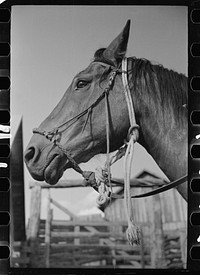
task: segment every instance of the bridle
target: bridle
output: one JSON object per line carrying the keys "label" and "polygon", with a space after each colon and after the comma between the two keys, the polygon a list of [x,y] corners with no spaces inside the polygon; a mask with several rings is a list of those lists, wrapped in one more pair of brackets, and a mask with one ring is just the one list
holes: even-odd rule
{"label": "bridle", "polygon": [[[134,109],[127,78],[128,73],[127,68],[127,58],[123,58],[121,65],[122,69],[114,67],[111,71],[107,87],[103,91],[101,95],[87,108],[79,114],[57,126],[57,127],[49,131],[44,131],[38,128],[33,129],[33,133],[42,135],[56,146],[64,153],[71,164],[73,169],[80,173],[84,178],[86,183],[85,186],[89,185],[97,189],[100,194],[97,200],[97,204],[102,205],[107,202],[109,198],[124,198],[125,212],[127,217],[128,225],[126,232],[127,239],[131,245],[140,243],[140,228],[136,225],[132,208],[131,198],[147,197],[148,196],[165,191],[186,181],[187,176],[184,177],[176,181],[152,191],[141,195],[133,196],[131,194],[130,182],[131,172],[131,168],[134,150],[134,143],[139,139],[139,127],[136,122]],[[78,164],[72,157],[69,151],[64,148],[60,143],[60,139],[59,130],[64,126],[69,125],[63,131],[80,119],[82,116],[87,115],[82,131],[84,131],[86,124],[93,108],[99,104],[102,99],[105,99],[106,125],[106,133],[107,153],[106,151],[107,158],[105,167],[107,172],[107,176],[104,182],[97,183],[93,172],[89,171],[83,171]],[[124,88],[124,92],[128,109],[130,123],[130,127],[128,131],[128,142],[122,150],[123,154],[117,153],[116,156],[115,161],[124,156],[124,196],[112,193],[110,166],[112,163],[113,157],[111,160],[109,155],[110,151],[110,141],[109,132],[110,128],[109,123],[109,105],[108,100],[109,92],[112,90],[116,76],[118,73],[122,74],[122,80]],[[109,184],[111,193],[108,188]],[[120,152],[120,148],[118,152]]]}
{"label": "bridle", "polygon": [[[66,130],[69,127],[76,122],[85,115],[87,115],[82,131],[84,131],[86,125],[93,108],[95,108],[104,98],[105,100],[106,112],[108,112],[108,98],[109,93],[112,89],[117,74],[121,74],[124,79],[123,83],[124,85],[124,89],[126,89],[125,84],[128,88],[127,74],[128,76],[127,67],[120,69],[121,65],[117,68],[111,65],[112,70],[109,77],[108,84],[101,94],[90,106],[80,113],[66,121],[57,126],[53,129],[46,131],[39,128],[34,128],[33,131],[34,134],[38,134],[43,136],[51,142],[56,146],[64,153],[71,164],[72,168],[82,175],[85,181],[84,186],[91,186],[97,190],[97,184],[94,176],[94,172],[88,171],[83,171],[81,168],[71,155],[71,153],[63,147],[60,143],[60,136],[59,131],[62,127],[67,126],[62,132]],[[160,193],[175,187],[187,181],[187,175],[183,177],[166,185],[160,187],[154,190],[141,195],[131,196],[133,198],[140,198],[149,196]],[[108,113],[106,115],[107,121],[106,119],[107,151],[107,164],[109,161],[109,156],[108,158],[109,150],[109,124]],[[128,132],[128,140],[131,134],[134,129],[138,128],[138,125],[132,120],[131,126]],[[108,194],[112,198],[124,198],[124,196],[112,193]],[[130,114],[131,111],[129,111],[129,115],[130,121],[134,114]],[[130,97],[127,104],[132,104],[132,99],[131,101]],[[124,61],[127,62],[126,58],[122,61],[122,65]],[[98,61],[93,61],[96,63],[103,63]],[[108,175],[111,184],[112,180],[110,179],[110,175]],[[130,107],[129,110],[133,110],[133,107]],[[121,158],[124,154],[120,155]],[[138,135],[135,141],[137,141]],[[107,169],[109,170],[109,164]],[[108,170],[108,174],[110,173]]]}
{"label": "bridle", "polygon": [[[59,148],[65,154],[67,158],[70,162],[72,166],[72,168],[82,175],[87,181],[88,182],[89,180],[87,171],[83,171],[75,160],[72,158],[71,153],[62,146],[59,141],[60,136],[59,134],[59,130],[64,126],[68,125],[62,132],[64,131],[85,115],[87,115],[82,131],[83,132],[87,123],[89,116],[91,113],[93,108],[96,106],[105,98],[106,106],[107,108],[108,104],[107,106],[108,100],[107,102],[108,95],[113,86],[116,75],[121,72],[120,68],[113,68],[111,72],[109,78],[108,86],[106,87],[102,93],[90,106],[80,113],[68,120],[55,127],[54,129],[47,131],[45,131],[39,128],[34,128],[33,131],[34,134],[39,134],[43,136]],[[108,140],[107,142],[107,147],[109,147]],[[103,62],[99,62],[97,63],[101,63]]]}

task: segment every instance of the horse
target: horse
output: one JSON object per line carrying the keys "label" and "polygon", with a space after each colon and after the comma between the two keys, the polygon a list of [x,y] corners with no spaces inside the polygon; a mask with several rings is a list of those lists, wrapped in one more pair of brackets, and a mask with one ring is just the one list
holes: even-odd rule
{"label": "horse", "polygon": [[[76,74],[61,100],[45,120],[33,131],[33,135],[25,151],[24,157],[27,168],[34,179],[38,181],[44,181],[53,185],[57,183],[66,169],[73,168],[78,171],[78,164],[86,162],[96,155],[107,151],[107,143],[109,139],[109,151],[113,152],[123,145],[130,127],[129,115],[124,93],[124,88],[122,78],[122,62],[126,54],[130,29],[130,20],[128,20],[124,28],[114,40],[105,48],[100,48],[94,53],[94,57],[87,68]],[[139,136],[138,141],[153,158],[170,181],[176,180],[187,173],[187,136],[188,131],[187,108],[187,77],[177,72],[170,70],[159,64],[154,64],[145,58],[127,57],[127,76],[136,122],[139,127]],[[187,182],[177,186],[177,190],[186,201],[187,199]],[[109,135],[107,136],[106,125],[109,121]],[[107,106],[103,100],[107,94]],[[105,115],[107,107],[108,121]],[[115,77],[109,81],[114,72]]]}

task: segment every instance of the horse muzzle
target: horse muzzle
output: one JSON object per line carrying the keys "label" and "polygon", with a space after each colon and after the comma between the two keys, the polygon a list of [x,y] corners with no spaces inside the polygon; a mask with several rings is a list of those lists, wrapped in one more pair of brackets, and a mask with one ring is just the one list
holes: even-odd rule
{"label": "horse muzzle", "polygon": [[70,164],[68,160],[61,150],[57,146],[38,136],[33,135],[33,136],[26,149],[24,155],[25,162],[28,170],[31,175],[35,180],[40,181],[44,181],[44,180],[48,183],[52,185],[56,184],[63,174],[66,169],[70,168]]}

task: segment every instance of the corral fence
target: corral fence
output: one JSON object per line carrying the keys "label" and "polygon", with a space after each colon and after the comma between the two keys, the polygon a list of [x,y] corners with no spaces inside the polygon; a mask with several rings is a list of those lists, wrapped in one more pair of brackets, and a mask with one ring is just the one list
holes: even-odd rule
{"label": "corral fence", "polygon": [[[186,254],[185,250],[186,232],[185,227],[181,230],[170,230],[164,232],[164,238],[160,258],[155,258],[154,243],[154,239],[149,230],[150,226],[148,223],[139,224],[141,231],[141,246],[130,246],[127,241],[125,232],[127,228],[127,222],[123,221],[111,222],[102,218],[101,220],[82,220],[73,214],[67,209],[51,198],[50,193],[50,189],[48,189],[48,193],[47,216],[46,220],[40,219],[41,203],[41,195],[42,187],[35,185],[31,191],[31,211],[27,231],[27,242],[13,244],[13,254],[11,259],[13,267],[56,268],[92,267],[99,268],[180,268],[186,268]],[[53,216],[52,204],[67,214],[70,220],[55,220]]]}

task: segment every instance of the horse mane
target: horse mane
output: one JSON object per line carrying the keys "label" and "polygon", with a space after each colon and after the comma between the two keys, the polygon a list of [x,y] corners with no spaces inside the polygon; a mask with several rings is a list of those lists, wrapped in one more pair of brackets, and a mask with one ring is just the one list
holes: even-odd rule
{"label": "horse mane", "polygon": [[[134,80],[143,79],[148,88],[149,91],[153,89],[155,91],[156,88],[159,88],[159,95],[161,98],[162,102],[166,100],[170,102],[173,105],[180,105],[187,104],[187,98],[188,100],[187,91],[187,77],[184,75],[168,69],[159,64],[160,65],[153,65],[149,60],[143,59],[131,58],[133,59],[132,76]],[[154,96],[158,97],[158,94],[154,93]],[[158,87],[155,85],[158,84]]]}
{"label": "horse mane", "polygon": [[[183,108],[183,105],[187,105],[188,101],[187,82],[187,77],[184,75],[168,69],[159,64],[153,65],[149,60],[143,59],[138,59],[133,57],[131,72],[133,88],[136,92],[137,89],[137,95],[142,98],[149,101],[149,104],[154,104],[155,108],[160,114],[162,113],[165,115],[169,110],[173,111],[175,120],[179,123],[184,122],[183,111],[185,114],[185,108]],[[143,95],[145,90],[145,96]]]}
{"label": "horse mane", "polygon": [[[131,70],[129,67],[129,83],[131,90],[136,91],[138,96],[143,99],[148,100],[149,104],[154,104],[155,108],[158,109],[160,105],[160,112],[164,112],[170,109],[173,111],[175,119],[179,120],[183,119],[182,113],[182,106],[186,104],[186,106],[188,101],[187,84],[187,77],[184,75],[168,69],[159,64],[154,64],[148,60],[143,58],[129,57],[128,60],[132,59],[132,65]],[[95,52],[93,62],[97,61],[112,65],[110,61],[105,58],[103,54],[105,48],[100,48]]]}

